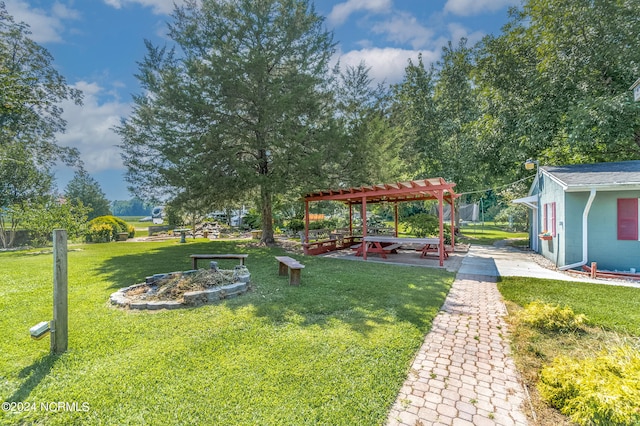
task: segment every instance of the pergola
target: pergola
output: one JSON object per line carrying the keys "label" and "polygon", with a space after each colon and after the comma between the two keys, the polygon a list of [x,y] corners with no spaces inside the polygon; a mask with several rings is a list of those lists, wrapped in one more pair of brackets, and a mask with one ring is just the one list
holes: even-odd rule
{"label": "pergola", "polygon": [[[352,235],[353,227],[353,205],[361,205],[362,231],[363,237],[367,237],[367,223],[366,212],[367,204],[382,203],[380,202],[394,203],[395,229],[395,234],[397,238],[398,228],[398,203],[425,200],[437,200],[439,212],[439,233],[440,247],[444,248],[444,235],[443,208],[446,201],[451,207],[451,225],[452,247],[454,247],[455,224],[453,202],[458,196],[453,190],[455,183],[445,181],[442,177],[428,179],[360,187],[356,188],[320,191],[308,194],[304,197],[305,203],[305,241],[309,241],[309,202],[333,200],[346,203],[349,207],[349,231]],[[444,258],[444,249],[439,249],[440,266],[443,266]],[[366,261],[366,249],[362,255]]]}

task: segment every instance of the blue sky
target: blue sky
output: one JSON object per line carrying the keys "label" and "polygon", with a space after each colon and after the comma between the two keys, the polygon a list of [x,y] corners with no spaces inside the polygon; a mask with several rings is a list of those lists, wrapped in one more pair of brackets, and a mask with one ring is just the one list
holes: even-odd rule
{"label": "blue sky", "polygon": [[[141,93],[134,75],[138,70],[137,63],[145,55],[144,40],[148,39],[157,45],[171,44],[166,35],[166,23],[170,22],[173,4],[183,0],[4,0],[8,11],[17,20],[30,24],[33,39],[48,49],[54,58],[54,65],[70,84],[84,92],[84,105],[62,104],[68,124],[66,133],[58,135],[60,145],[78,147],[87,170],[99,183],[109,200],[131,198],[123,178],[124,170],[118,149],[119,137],[110,129],[131,111],[131,95]],[[497,34],[507,21],[507,7],[519,4],[519,0],[315,0],[316,11],[326,18],[327,29],[331,30],[338,45],[335,59],[342,63],[355,65],[364,60],[371,69],[370,74],[379,82],[394,83],[400,81],[409,58],[416,58],[420,52],[426,62],[438,61],[442,46],[449,40],[456,41],[465,36],[473,44],[489,33]],[[56,172],[59,190],[63,190],[73,174],[72,170],[59,168]]]}

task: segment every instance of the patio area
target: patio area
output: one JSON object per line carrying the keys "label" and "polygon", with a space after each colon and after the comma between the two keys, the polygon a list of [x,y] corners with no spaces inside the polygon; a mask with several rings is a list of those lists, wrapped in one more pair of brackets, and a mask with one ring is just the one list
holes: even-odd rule
{"label": "patio area", "polygon": [[[403,249],[401,248],[397,250],[397,254],[387,254],[386,259],[378,255],[369,255],[366,260],[368,262],[376,262],[401,265],[444,269],[450,272],[457,272],[460,268],[469,248],[469,245],[456,245],[455,252],[448,250],[448,258],[444,261],[444,265],[440,267],[440,258],[436,255],[431,255],[421,258],[421,251]],[[356,256],[356,251],[349,249],[343,249],[322,254],[318,256],[357,261],[365,261],[362,256]]]}

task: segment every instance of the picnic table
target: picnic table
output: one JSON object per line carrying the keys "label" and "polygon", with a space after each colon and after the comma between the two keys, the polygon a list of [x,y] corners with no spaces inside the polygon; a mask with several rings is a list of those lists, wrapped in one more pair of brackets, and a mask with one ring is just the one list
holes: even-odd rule
{"label": "picnic table", "polygon": [[[361,256],[366,251],[367,254],[373,253],[378,254],[385,259],[387,254],[393,253],[397,253],[397,249],[403,246],[407,246],[412,245],[416,247],[418,251],[421,251],[421,258],[423,258],[431,252],[440,253],[440,242],[439,238],[411,238],[375,235],[374,235],[372,236],[366,236],[362,238],[363,242],[357,249],[356,256]],[[447,259],[448,255],[443,246],[443,257]]]}

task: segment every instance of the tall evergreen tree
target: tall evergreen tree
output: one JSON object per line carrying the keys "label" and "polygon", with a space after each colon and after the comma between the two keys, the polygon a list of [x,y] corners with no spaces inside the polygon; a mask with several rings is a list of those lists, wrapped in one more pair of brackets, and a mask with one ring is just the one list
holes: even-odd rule
{"label": "tall evergreen tree", "polygon": [[342,72],[337,66],[334,70],[335,78],[336,117],[338,125],[342,132],[341,142],[337,147],[335,167],[337,179],[344,186],[353,186],[368,185],[400,179],[403,171],[399,155],[400,145],[395,142],[394,131],[388,119],[389,109],[389,91],[382,85],[375,86],[369,74],[369,68],[363,62],[356,66],[347,66]]}
{"label": "tall evergreen tree", "polygon": [[100,186],[98,182],[92,178],[83,168],[79,168],[76,172],[73,178],[67,185],[65,189],[65,196],[70,203],[77,204],[81,204],[90,209],[88,215],[89,220],[99,216],[111,215],[110,204]]}
{"label": "tall evergreen tree", "polygon": [[324,177],[323,169],[333,138],[327,136],[332,129],[333,112],[328,82],[328,65],[334,50],[332,35],[323,29],[323,19],[317,14],[308,0],[188,0],[184,6],[175,8],[169,34],[180,50],[160,48],[147,43],[148,53],[141,63],[138,78],[146,93],[135,97],[133,114],[116,129],[122,137],[123,158],[128,170],[127,179],[138,194],[177,194],[177,200],[186,203],[192,198],[203,199],[214,205],[255,194],[261,211],[263,233],[262,242],[273,242],[272,204],[275,194],[285,193],[293,188],[314,189]]}

